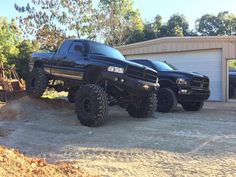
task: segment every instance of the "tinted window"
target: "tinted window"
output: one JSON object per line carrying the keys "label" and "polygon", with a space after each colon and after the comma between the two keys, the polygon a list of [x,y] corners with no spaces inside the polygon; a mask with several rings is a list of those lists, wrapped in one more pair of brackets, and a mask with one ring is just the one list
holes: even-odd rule
{"label": "tinted window", "polygon": [[78,54],[82,55],[84,49],[83,48],[83,44],[80,42],[74,42],[70,48],[69,53]]}
{"label": "tinted window", "polygon": [[66,56],[67,53],[69,49],[71,42],[72,41],[64,41],[60,47],[57,53],[57,55],[62,56]]}
{"label": "tinted window", "polygon": [[125,60],[124,56],[117,50],[111,47],[101,44],[97,43],[92,43],[91,41],[90,46],[90,54],[98,55],[102,55],[107,57],[123,60]]}
{"label": "tinted window", "polygon": [[164,71],[173,70],[177,70],[175,67],[167,63],[153,60],[152,63],[153,61],[153,63],[156,67],[158,71]]}

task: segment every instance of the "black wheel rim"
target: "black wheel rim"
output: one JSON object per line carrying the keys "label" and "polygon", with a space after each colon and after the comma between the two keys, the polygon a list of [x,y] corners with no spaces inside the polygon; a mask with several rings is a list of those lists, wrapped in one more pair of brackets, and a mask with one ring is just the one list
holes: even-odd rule
{"label": "black wheel rim", "polygon": [[169,102],[169,100],[167,96],[159,96],[158,98],[158,102],[161,104],[165,104]]}
{"label": "black wheel rim", "polygon": [[90,113],[92,109],[92,105],[90,100],[87,98],[86,97],[83,101],[83,108],[84,112],[89,113]]}

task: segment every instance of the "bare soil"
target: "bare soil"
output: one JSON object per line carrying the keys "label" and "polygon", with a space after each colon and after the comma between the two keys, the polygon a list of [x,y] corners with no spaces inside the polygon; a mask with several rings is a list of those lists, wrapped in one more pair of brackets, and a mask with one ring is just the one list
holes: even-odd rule
{"label": "bare soil", "polygon": [[47,163],[45,159],[44,160],[35,158],[30,158],[25,156],[17,151],[13,149],[10,149],[0,146],[0,176],[3,177],[7,177],[11,176],[18,177],[27,176],[48,177],[54,176],[61,177],[69,176],[72,177],[77,177],[88,176],[88,175],[82,172],[77,168],[67,163],[63,163],[51,164]]}
{"label": "bare soil", "polygon": [[211,102],[207,103],[202,111],[198,112],[186,112],[179,106],[174,112],[165,114],[157,113],[152,118],[146,119],[134,119],[128,116],[126,111],[117,107],[110,108],[109,114],[109,118],[103,126],[96,128],[90,128],[82,126],[77,119],[74,110],[74,105],[69,103],[64,99],[42,99],[34,100],[27,97],[24,97],[7,104],[0,109],[0,144],[5,146],[14,148],[29,156],[39,157],[47,160],[50,162],[66,162],[92,175],[111,176],[236,176],[236,103],[217,103]]}

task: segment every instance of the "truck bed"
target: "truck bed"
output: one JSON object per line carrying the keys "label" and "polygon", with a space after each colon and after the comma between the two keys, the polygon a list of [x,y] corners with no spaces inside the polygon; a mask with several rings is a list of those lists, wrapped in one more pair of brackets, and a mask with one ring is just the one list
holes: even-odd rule
{"label": "truck bed", "polygon": [[51,60],[55,54],[55,52],[36,52],[32,54],[32,58],[35,59],[40,59],[38,58],[43,59]]}

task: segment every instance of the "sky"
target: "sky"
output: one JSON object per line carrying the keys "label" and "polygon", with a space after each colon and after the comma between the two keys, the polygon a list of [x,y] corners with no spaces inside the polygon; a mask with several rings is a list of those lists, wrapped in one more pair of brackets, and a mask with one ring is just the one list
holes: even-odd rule
{"label": "sky", "polygon": [[[216,14],[221,11],[228,11],[236,14],[236,0],[133,0],[134,3],[134,7],[140,10],[142,18],[147,21],[152,21],[157,14],[162,15],[164,23],[175,13],[179,13],[185,15],[190,25],[190,28],[193,29],[195,25],[195,20],[200,17],[204,14],[208,13],[212,14]],[[14,3],[15,3],[24,5],[31,0],[0,0],[0,16],[5,16],[9,19],[13,18],[18,15],[14,8]]]}

